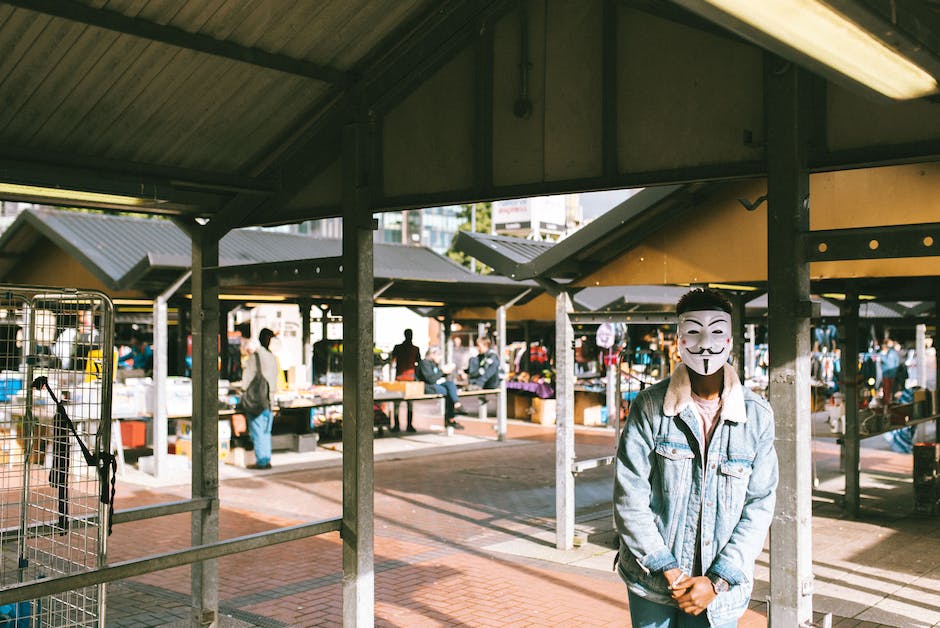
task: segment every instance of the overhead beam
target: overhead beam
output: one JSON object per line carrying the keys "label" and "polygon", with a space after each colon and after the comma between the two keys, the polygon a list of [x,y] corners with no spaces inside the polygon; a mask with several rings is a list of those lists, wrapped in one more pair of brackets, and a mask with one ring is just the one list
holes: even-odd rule
{"label": "overhead beam", "polygon": [[76,22],[203,53],[323,82],[343,85],[351,83],[351,74],[335,68],[280,54],[274,53],[197,33],[193,33],[173,26],[159,24],[139,18],[129,16],[114,10],[93,7],[73,0],[3,0],[6,4]]}
{"label": "overhead beam", "polygon": [[294,281],[301,279],[306,280],[322,278],[334,278],[338,279],[342,277],[343,261],[342,257],[325,258],[219,267],[211,269],[217,276],[221,287],[231,286],[260,284],[287,280]]}
{"label": "overhead beam", "polygon": [[825,261],[940,256],[940,223],[923,223],[919,224],[812,231],[803,235],[804,252],[808,261],[812,262]]}

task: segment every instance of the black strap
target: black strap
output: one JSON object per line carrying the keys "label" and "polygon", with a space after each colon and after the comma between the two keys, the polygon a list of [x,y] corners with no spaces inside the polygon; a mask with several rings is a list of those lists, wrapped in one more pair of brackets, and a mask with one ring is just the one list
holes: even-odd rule
{"label": "black strap", "polygon": [[[96,468],[99,477],[100,503],[108,505],[108,515],[107,526],[108,536],[112,531],[117,465],[116,457],[110,453],[110,443],[107,451],[102,451],[96,454],[92,454],[79,435],[63,404],[56,397],[48,383],[47,377],[41,376],[34,380],[32,387],[37,390],[45,388],[56,405],[57,415],[76,439],[88,466]],[[62,468],[52,472],[56,474],[57,482],[52,482],[59,487],[60,511],[60,522],[64,524],[63,520],[66,514],[65,503],[66,498],[63,493],[67,486],[68,464],[68,453],[64,455],[64,474]],[[110,493],[108,489],[108,473],[110,469]]]}

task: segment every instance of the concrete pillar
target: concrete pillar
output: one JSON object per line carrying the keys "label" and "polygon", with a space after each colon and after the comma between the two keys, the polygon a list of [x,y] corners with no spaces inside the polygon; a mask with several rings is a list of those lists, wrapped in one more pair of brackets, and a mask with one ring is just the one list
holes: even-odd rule
{"label": "concrete pillar", "polygon": [[769,398],[776,418],[776,443],[780,472],[776,511],[771,531],[770,624],[776,628],[800,626],[812,622],[812,514],[811,505],[812,471],[811,457],[810,318],[811,313],[809,269],[802,246],[802,233],[809,230],[809,179],[807,167],[807,138],[810,115],[808,81],[798,66],[767,54],[764,78],[767,128],[768,212],[769,354],[770,359]]}
{"label": "concrete pillar", "polygon": [[[497,435],[498,440],[502,441],[506,439],[507,427],[507,391],[505,378],[501,376],[499,386],[499,391],[497,403],[496,420]],[[497,333],[497,351],[499,358],[500,364],[505,372],[509,372],[505,362],[506,358],[506,315],[507,307],[501,304],[497,309],[496,331]]]}
{"label": "concrete pillar", "polygon": [[556,296],[555,386],[556,408],[556,549],[567,550],[573,549],[575,509],[574,478],[572,470],[575,455],[574,438],[574,334],[569,315],[572,310],[572,303],[570,295],[567,291],[562,291]]}
{"label": "concrete pillar", "polygon": [[[193,512],[191,516],[191,542],[193,546],[215,543],[219,538],[218,486],[218,388],[219,288],[217,275],[209,269],[219,265],[219,235],[207,225],[195,227],[192,232],[192,313],[193,357],[192,390],[193,394],[192,497],[213,499],[210,508]],[[218,619],[218,560],[208,560],[192,564],[191,578],[192,600],[192,621],[194,626],[216,626]]]}
{"label": "concrete pillar", "polygon": [[343,275],[343,453],[343,627],[360,628],[374,625],[374,510],[373,403],[373,238],[368,171],[371,160],[371,138],[367,124],[353,124],[344,128],[343,135]]}

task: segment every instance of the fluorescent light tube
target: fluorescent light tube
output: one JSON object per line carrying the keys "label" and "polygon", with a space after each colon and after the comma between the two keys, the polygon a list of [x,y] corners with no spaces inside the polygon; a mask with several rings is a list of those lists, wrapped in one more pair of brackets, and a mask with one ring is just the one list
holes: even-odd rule
{"label": "fluorescent light tube", "polygon": [[912,99],[936,93],[940,87],[932,75],[852,21],[818,0],[703,0],[708,4],[846,76],[892,99]]}
{"label": "fluorescent light tube", "polygon": [[0,183],[0,196],[7,194],[22,197],[28,197],[40,199],[52,199],[66,202],[70,201],[80,203],[96,203],[114,205],[139,206],[160,202],[154,199],[146,199],[139,197],[82,191],[77,190],[6,183]]}

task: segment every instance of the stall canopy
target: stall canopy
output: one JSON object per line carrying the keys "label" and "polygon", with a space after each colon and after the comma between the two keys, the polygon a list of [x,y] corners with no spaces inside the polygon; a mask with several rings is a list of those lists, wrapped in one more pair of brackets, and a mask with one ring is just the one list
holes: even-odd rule
{"label": "stall canopy", "polygon": [[[455,246],[509,277],[557,281],[573,292],[601,287],[622,287],[625,306],[630,307],[632,293],[638,302],[659,296],[650,286],[713,284],[733,290],[762,292],[767,289],[767,240],[766,185],[763,180],[655,187],[638,193],[562,241],[532,243],[516,238],[463,232],[459,235]],[[872,226],[863,243],[876,255],[880,240],[892,231],[882,227],[888,207],[894,224],[925,224],[940,213],[940,165],[934,163],[822,173],[811,176],[812,228],[821,235],[832,229]],[[921,237],[913,235],[887,259],[842,260],[836,253],[809,266],[814,294],[838,296],[852,290],[865,301],[884,301],[884,309],[866,306],[859,313],[866,318],[891,318],[898,315],[922,318],[932,313],[940,272],[940,257],[904,257],[920,249],[936,246],[927,228]],[[748,308],[751,315],[766,312],[766,300],[751,299]],[[547,296],[542,294],[530,307],[552,307]]]}
{"label": "stall canopy", "polygon": [[[25,209],[0,238],[0,282],[55,286],[68,278],[68,284],[100,288],[112,296],[152,298],[173,283],[191,264],[191,238],[170,220],[48,209]],[[340,252],[341,241],[251,229],[240,229],[229,232],[220,242],[220,281],[224,291],[241,295],[275,295],[290,298],[338,298],[342,293]],[[478,275],[425,247],[379,244],[375,245],[375,281],[378,304],[449,305],[476,305],[494,307],[529,289],[538,290],[534,283],[520,284],[504,277]]]}

